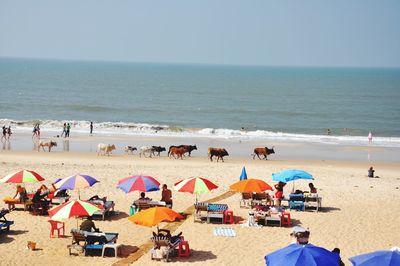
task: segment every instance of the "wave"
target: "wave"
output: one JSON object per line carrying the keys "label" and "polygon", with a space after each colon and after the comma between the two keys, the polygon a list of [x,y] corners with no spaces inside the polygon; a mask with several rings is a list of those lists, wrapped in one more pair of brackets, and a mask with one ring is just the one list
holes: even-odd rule
{"label": "wave", "polygon": [[[337,145],[347,145],[368,146],[368,140],[366,136],[334,136],[306,134],[300,134],[259,130],[248,131],[219,128],[187,128],[165,125],[158,125],[143,123],[113,122],[96,122],[94,132],[99,135],[106,135],[110,136],[115,135],[154,136],[172,137],[211,138],[218,138],[230,140],[247,141],[277,141],[310,142]],[[0,119],[0,125],[12,126],[14,132],[31,132],[35,124],[40,124],[41,129],[56,134],[61,134],[64,121],[56,120],[20,120]],[[400,137],[373,137],[373,146],[390,147],[400,147]],[[71,132],[81,134],[87,134],[89,130],[90,121],[68,121],[71,125]]]}

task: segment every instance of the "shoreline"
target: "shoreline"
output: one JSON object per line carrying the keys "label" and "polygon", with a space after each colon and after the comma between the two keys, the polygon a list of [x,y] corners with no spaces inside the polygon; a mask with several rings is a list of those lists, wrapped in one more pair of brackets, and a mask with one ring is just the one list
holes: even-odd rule
{"label": "shoreline", "polygon": [[[311,160],[348,161],[363,162],[368,164],[383,163],[393,163],[400,162],[400,148],[394,147],[367,146],[315,143],[295,141],[272,141],[252,140],[240,141],[229,139],[202,138],[159,136],[133,136],[115,135],[111,136],[101,135],[88,136],[80,135],[73,136],[69,138],[58,138],[53,136],[52,132],[47,132],[41,135],[41,139],[51,139],[57,142],[57,147],[53,147],[52,153],[72,153],[76,152],[89,153],[96,153],[98,143],[108,143],[116,145],[116,150],[113,151],[113,156],[124,154],[123,147],[127,145],[133,146],[139,148],[142,146],[163,146],[168,150],[168,146],[184,144],[191,145],[196,145],[198,149],[192,152],[193,157],[207,158],[207,151],[208,147],[221,147],[227,149],[230,156],[224,158],[228,161],[232,158],[251,159],[254,148],[259,147],[274,147],[275,153],[268,156],[269,160],[277,161],[286,160]],[[32,139],[31,134],[14,132],[10,142],[1,141],[2,146],[0,153],[11,151],[21,152],[32,151],[36,151],[37,145]],[[138,157],[138,151],[134,151],[133,159]],[[168,154],[164,152],[160,155],[165,158]]]}

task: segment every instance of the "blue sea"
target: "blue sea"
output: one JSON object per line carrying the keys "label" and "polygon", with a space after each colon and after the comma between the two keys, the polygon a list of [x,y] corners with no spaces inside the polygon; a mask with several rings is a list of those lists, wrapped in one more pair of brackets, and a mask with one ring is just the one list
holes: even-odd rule
{"label": "blue sea", "polygon": [[[73,123],[73,130],[86,133],[90,121],[95,122],[95,131],[100,134],[125,134],[189,136],[253,139],[274,138],[284,140],[296,140],[335,143],[345,143],[366,144],[369,130],[374,134],[374,143],[383,146],[400,146],[400,69],[370,68],[317,68],[241,66],[186,65],[104,62],[92,62],[26,59],[0,58],[0,125],[9,124],[17,130],[31,130],[34,123],[40,122],[43,128],[59,131],[65,121]],[[326,136],[328,128],[331,136]]]}

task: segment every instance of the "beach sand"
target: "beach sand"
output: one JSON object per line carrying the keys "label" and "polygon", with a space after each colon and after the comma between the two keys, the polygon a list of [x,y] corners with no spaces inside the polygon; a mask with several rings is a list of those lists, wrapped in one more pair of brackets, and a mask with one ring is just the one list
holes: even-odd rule
{"label": "beach sand", "polygon": [[[49,238],[50,225],[47,221],[49,217],[35,216],[22,210],[10,212],[6,217],[15,222],[11,231],[0,235],[0,243],[1,265],[110,265],[120,262],[119,266],[130,261],[129,256],[135,252],[140,252],[139,247],[148,241],[154,228],[148,228],[133,224],[127,219],[130,205],[138,196],[138,192],[127,194],[115,187],[118,180],[133,174],[143,174],[150,175],[171,186],[177,181],[192,176],[199,176],[207,178],[219,185],[218,189],[204,195],[199,196],[199,200],[206,200],[220,195],[228,191],[229,185],[239,180],[242,167],[246,166],[248,177],[264,179],[272,186],[271,174],[286,169],[302,169],[312,173],[315,178],[313,182],[319,190],[318,194],[323,197],[322,205],[323,209],[319,213],[311,211],[291,213],[293,224],[310,228],[311,234],[310,243],[330,249],[337,247],[341,248],[343,261],[348,264],[347,258],[362,253],[399,246],[400,232],[398,228],[400,221],[400,206],[398,202],[400,195],[400,165],[395,163],[375,163],[374,167],[379,178],[366,178],[370,162],[357,161],[303,160],[274,160],[262,161],[238,157],[227,157],[225,163],[210,162],[204,155],[178,160],[166,158],[141,158],[137,156],[118,154],[110,156],[98,156],[93,152],[63,152],[39,153],[32,151],[0,151],[0,175],[4,176],[11,172],[23,169],[38,171],[47,181],[43,182],[48,185],[57,178],[61,178],[77,173],[85,173],[97,178],[100,182],[92,187],[80,191],[81,199],[86,199],[94,195],[105,196],[116,202],[115,210],[120,213],[103,221],[94,221],[103,232],[119,232],[118,243],[123,244],[121,258],[93,256],[69,256],[67,246],[71,243],[70,230],[76,227],[76,219],[66,220],[66,238]],[[289,244],[292,240],[289,235],[291,229],[283,227],[243,228],[238,224],[223,226],[234,228],[238,236],[231,238],[213,236],[213,228],[221,225],[194,223],[193,217],[190,217],[177,228],[176,232],[182,231],[185,238],[190,243],[191,254],[189,258],[173,258],[169,265],[265,265],[264,258],[266,254]],[[247,219],[248,209],[239,208],[239,193],[220,201],[220,203],[227,203],[238,221]],[[195,202],[195,195],[173,192],[174,206],[175,211],[184,211]],[[13,196],[15,189],[15,184],[0,184],[0,197]],[[133,265],[160,265],[165,263],[150,260],[150,254],[146,253]],[[27,241],[35,241],[39,250],[30,252],[26,247]],[[306,191],[308,182],[296,181],[295,187]],[[161,192],[150,192],[146,195],[159,201]],[[39,184],[26,184],[27,191],[32,191],[40,186]],[[290,192],[292,184],[285,186],[285,195]],[[77,198],[77,192],[71,191],[73,198]],[[0,207],[7,207],[2,201]],[[167,225],[163,222],[160,227]]]}

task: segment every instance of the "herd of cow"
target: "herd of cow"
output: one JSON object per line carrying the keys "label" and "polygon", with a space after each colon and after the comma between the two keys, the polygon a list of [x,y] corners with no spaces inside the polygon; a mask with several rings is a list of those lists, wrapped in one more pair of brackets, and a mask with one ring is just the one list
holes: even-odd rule
{"label": "herd of cow", "polygon": [[[166,151],[166,147],[156,146],[144,146],[139,148],[139,150],[133,146],[125,146],[124,149],[125,153],[129,154],[133,154],[134,151],[139,151],[139,157],[147,157],[160,156],[161,152]],[[197,145],[180,145],[178,146],[170,146],[168,150],[168,157],[172,157],[176,159],[183,159],[186,155],[190,157],[193,150],[197,150]],[[230,156],[226,149],[222,148],[208,148],[208,158],[213,162],[213,157],[217,157],[217,162],[221,159],[224,163],[224,156]],[[255,148],[252,155],[254,160],[256,155],[260,160],[263,159],[267,160],[267,156],[275,153],[274,146],[270,149],[266,147],[260,148]],[[98,155],[111,155],[112,151],[116,149],[114,144],[109,144],[99,143],[98,146]]]}

